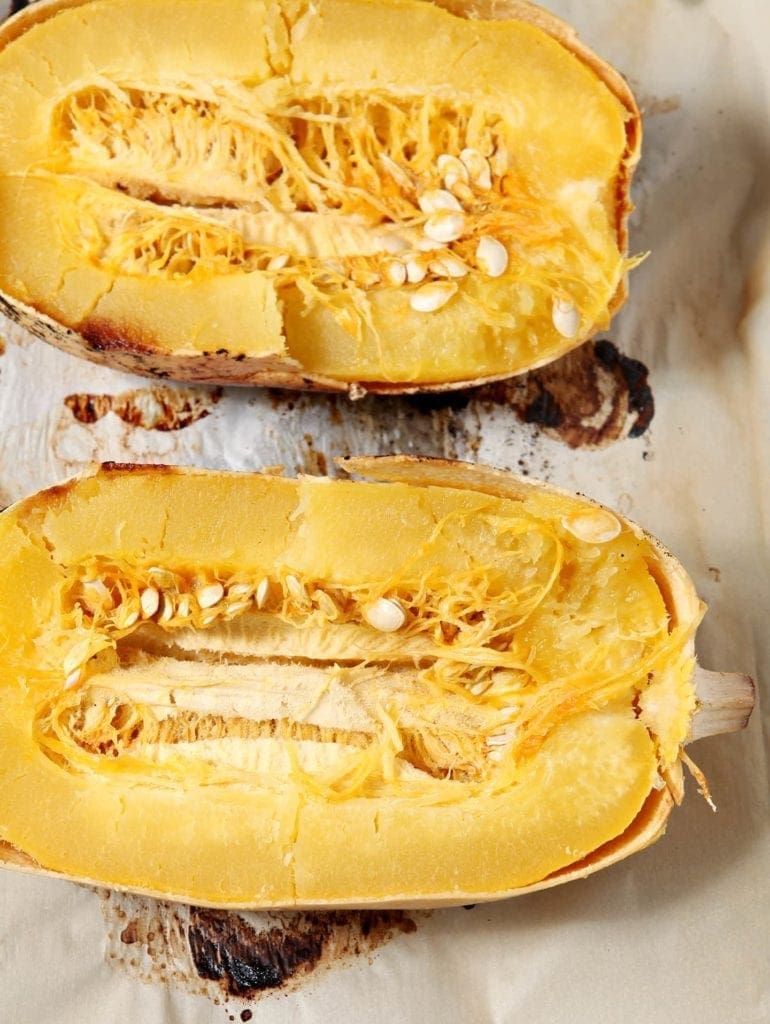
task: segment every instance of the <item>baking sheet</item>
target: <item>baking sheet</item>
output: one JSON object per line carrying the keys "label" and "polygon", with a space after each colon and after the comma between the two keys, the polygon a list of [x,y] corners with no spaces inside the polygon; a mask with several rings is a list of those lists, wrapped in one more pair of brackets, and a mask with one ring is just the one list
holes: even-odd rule
{"label": "baking sheet", "polygon": [[[760,704],[746,733],[704,741],[692,750],[709,779],[718,810],[714,815],[691,786],[664,839],[647,851],[583,882],[501,904],[375,921],[252,916],[236,936],[229,921],[202,920],[189,911],[9,872],[0,872],[0,1022],[82,1024],[118,1019],[193,1024],[232,1020],[289,1021],[589,1022],[749,1024],[770,1022],[770,873],[768,721],[763,711],[770,671],[768,539],[770,532],[770,6],[763,0],[552,0],[548,7],[577,25],[585,39],[627,75],[646,111],[646,143],[633,195],[632,248],[652,255],[633,275],[631,299],[606,337],[612,341],[543,377],[456,398],[361,400],[267,392],[163,387],[67,357],[4,322],[0,377],[0,505],[102,459],[169,462],[248,470],[282,463],[291,472],[333,470],[334,455],[396,451],[458,456],[530,473],[612,504],[659,536],[686,564],[710,609],[698,637],[699,658],[706,667],[750,672],[759,682]],[[322,927],[318,956],[299,960],[289,984],[241,999],[228,990],[250,981],[248,944],[300,933]],[[204,979],[206,945],[217,928],[232,930],[218,957],[229,956],[230,976]],[[590,448],[598,426],[607,425],[604,448]],[[569,390],[576,373],[585,386]]]}

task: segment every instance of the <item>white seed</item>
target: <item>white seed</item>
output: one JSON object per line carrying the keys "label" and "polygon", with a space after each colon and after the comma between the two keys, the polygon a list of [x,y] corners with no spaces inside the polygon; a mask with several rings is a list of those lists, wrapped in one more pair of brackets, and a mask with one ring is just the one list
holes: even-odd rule
{"label": "white seed", "polygon": [[494,747],[504,746],[513,740],[516,734],[516,726],[510,726],[500,732],[488,735],[486,740],[487,746]]}
{"label": "white seed", "polygon": [[417,251],[424,253],[433,253],[445,251],[443,246],[431,239],[424,236],[421,236],[415,240],[414,247]]}
{"label": "white seed", "polygon": [[218,612],[216,609],[207,611],[201,616],[200,621],[201,626],[207,626],[213,623],[213,621],[218,617]]}
{"label": "white seed", "polygon": [[407,279],[407,270],[405,265],[402,261],[395,259],[390,259],[383,263],[382,268],[384,279],[390,284],[396,287],[403,285]]}
{"label": "white seed", "polygon": [[491,236],[483,235],[479,240],[476,252],[476,260],[481,270],[490,277],[495,278],[501,276],[507,268],[509,259],[507,249],[500,241]]}
{"label": "white seed", "polygon": [[399,630],[404,624],[406,620],[406,613],[396,599],[380,598],[364,609],[363,614],[366,621],[376,630],[387,633]]}
{"label": "white seed", "polygon": [[271,271],[277,271],[282,269],[289,263],[289,254],[285,253],[282,253],[271,258],[268,262],[266,270]]}
{"label": "white seed", "polygon": [[406,272],[408,283],[419,283],[424,280],[427,273],[427,263],[423,258],[417,257],[412,257],[406,261]]}
{"label": "white seed", "polygon": [[504,755],[504,751],[498,748],[494,748],[489,751],[487,755],[487,760],[498,763],[503,759]]}
{"label": "white seed", "polygon": [[306,597],[305,590],[300,580],[294,575],[288,574],[285,579],[286,587],[290,595],[297,600],[302,600]]}
{"label": "white seed", "polygon": [[176,581],[173,573],[163,567],[153,566],[148,569],[148,573],[160,589],[169,589],[175,586]]}
{"label": "white seed", "polygon": [[411,295],[410,302],[411,308],[419,312],[433,312],[441,308],[448,303],[458,290],[457,283],[446,281],[438,281],[427,283]]}
{"label": "white seed", "polygon": [[468,175],[468,171],[464,164],[455,156],[448,154],[441,154],[437,160],[437,167],[442,179],[444,185],[446,189],[451,189],[459,183],[467,183],[469,179]]}
{"label": "white seed", "polygon": [[196,592],[197,603],[201,609],[211,608],[221,600],[224,594],[224,588],[221,583],[216,582],[203,587]]}
{"label": "white seed", "polygon": [[90,651],[90,646],[88,641],[82,641],[74,646],[65,657],[63,661],[63,669],[65,676],[69,676],[75,669],[77,669],[88,659]]}
{"label": "white seed", "polygon": [[185,594],[180,597],[177,608],[177,617],[178,617],[183,619],[189,617],[191,605],[190,595]]}
{"label": "white seed", "polygon": [[460,278],[465,277],[469,272],[468,266],[458,257],[448,252],[429,262],[429,270],[438,277]]}
{"label": "white seed", "polygon": [[572,338],[577,334],[580,324],[580,315],[573,304],[567,300],[559,299],[555,299],[553,304],[552,319],[554,326],[559,333],[566,338]]}
{"label": "white seed", "polygon": [[158,622],[168,622],[174,617],[174,603],[172,598],[165,593],[161,595],[161,611],[158,617]]}
{"label": "white seed", "polygon": [[78,668],[68,674],[65,680],[64,687],[66,689],[73,688],[79,681],[82,674],[82,668]]}
{"label": "white seed", "polygon": [[312,594],[312,599],[322,613],[329,619],[333,619],[337,617],[339,610],[336,604],[329,594],[323,591],[317,590]]}
{"label": "white seed", "polygon": [[621,525],[617,518],[607,510],[598,508],[579,512],[562,518],[562,524],[565,529],[578,539],[591,544],[599,544],[609,542],[619,535],[621,529]]}
{"label": "white seed", "polygon": [[100,607],[112,608],[113,604],[112,596],[109,590],[101,580],[84,580],[82,584],[85,598],[91,608],[102,608]]}
{"label": "white seed", "polygon": [[391,233],[380,236],[379,243],[384,251],[390,254],[397,254],[410,250],[410,244],[409,240],[399,235]]}
{"label": "white seed", "polygon": [[477,150],[469,148],[461,150],[460,156],[460,160],[467,170],[471,183],[482,189],[489,190],[492,184],[490,168],[488,160]]}
{"label": "white seed", "polygon": [[509,153],[507,148],[504,143],[498,142],[496,149],[489,159],[490,166],[492,170],[497,176],[502,178],[509,166]]}
{"label": "white seed", "polygon": [[441,210],[448,210],[461,211],[462,208],[457,198],[449,191],[443,189],[427,190],[418,199],[418,204],[422,212],[431,214]]}
{"label": "white seed", "polygon": [[140,612],[138,604],[134,604],[133,599],[118,605],[113,616],[114,625],[119,629],[126,629],[132,626],[138,621]]}
{"label": "white seed", "polygon": [[242,612],[249,606],[250,601],[240,601],[232,604],[228,606],[227,610],[229,614],[234,615],[240,614]]}
{"label": "white seed", "polygon": [[253,586],[247,583],[235,583],[228,587],[228,597],[235,598],[250,598],[252,595],[254,590]]}
{"label": "white seed", "polygon": [[140,597],[140,604],[143,617],[147,619],[151,617],[157,612],[160,601],[160,595],[157,589],[153,587],[148,587],[141,592]]}
{"label": "white seed", "polygon": [[474,696],[478,696],[485,692],[491,685],[488,680],[483,680],[474,684],[469,688],[469,692]]}
{"label": "white seed", "polygon": [[265,607],[269,596],[270,582],[268,578],[263,578],[258,585],[256,589],[256,602],[257,608],[261,610]]}
{"label": "white seed", "polygon": [[465,217],[463,213],[450,210],[440,210],[429,218],[424,227],[424,232],[427,238],[440,243],[448,243],[460,239],[465,229]]}

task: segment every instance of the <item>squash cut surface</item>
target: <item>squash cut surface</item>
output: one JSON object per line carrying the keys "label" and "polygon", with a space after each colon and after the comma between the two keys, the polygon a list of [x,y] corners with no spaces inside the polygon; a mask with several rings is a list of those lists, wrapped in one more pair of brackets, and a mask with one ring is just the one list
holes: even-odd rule
{"label": "squash cut surface", "polygon": [[0,36],[0,287],[34,327],[35,312],[54,322],[45,336],[81,353],[149,372],[166,366],[177,377],[254,379],[280,367],[289,380],[343,387],[356,381],[391,387],[447,384],[515,373],[554,358],[604,326],[624,293],[628,178],[637,156],[638,112],[622,80],[576,43],[564,25],[525,5],[512,3],[508,19],[467,18],[418,0],[230,1],[225,12],[215,0],[91,0],[46,4]]}
{"label": "squash cut surface", "polygon": [[699,605],[676,611],[661,584],[658,550],[639,531],[587,501],[522,483],[515,495],[404,482],[364,483],[134,467],[110,468],[19,503],[0,517],[0,838],[48,870],[72,877],[224,906],[312,906],[500,896],[541,882],[624,834],[676,763],[694,711],[691,645]]}

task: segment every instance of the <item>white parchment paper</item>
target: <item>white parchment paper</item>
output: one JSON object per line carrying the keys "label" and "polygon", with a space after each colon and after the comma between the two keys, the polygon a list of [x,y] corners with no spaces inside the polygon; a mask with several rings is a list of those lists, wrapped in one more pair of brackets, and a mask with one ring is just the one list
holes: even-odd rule
{"label": "white parchment paper", "polygon": [[[649,366],[657,413],[648,435],[595,450],[573,450],[524,426],[506,406],[424,409],[368,398],[354,406],[320,396],[287,398],[254,391],[226,391],[206,417],[176,432],[137,428],[110,411],[91,424],[79,422],[63,399],[74,394],[116,395],[148,387],[148,382],[69,358],[4,322],[5,353],[0,358],[0,505],[56,481],[96,459],[156,461],[245,469],[284,463],[289,470],[317,471],[336,454],[402,451],[456,455],[533,473],[616,506],[662,539],[684,561],[710,608],[698,638],[699,658],[707,668],[749,671],[759,682],[759,706],[746,733],[704,741],[691,751],[708,776],[719,811],[714,815],[690,784],[684,806],[673,815],[666,837],[649,850],[583,882],[492,906],[436,912],[368,958],[315,974],[294,993],[263,998],[250,1009],[259,1022],[527,1022],[531,1024],[668,1024],[768,1024],[770,1017],[770,847],[767,692],[770,675],[770,243],[770,2],[757,0],[552,0],[547,5],[578,27],[585,40],[626,74],[646,110],[646,143],[635,189],[632,248],[653,254],[633,275],[631,297],[609,334],[621,350]],[[106,927],[98,894],[71,884],[0,871],[0,1020],[5,1024],[85,1024],[119,1021],[205,1024],[239,1018],[244,1004],[217,1005],[174,984],[146,983],[106,960]]]}

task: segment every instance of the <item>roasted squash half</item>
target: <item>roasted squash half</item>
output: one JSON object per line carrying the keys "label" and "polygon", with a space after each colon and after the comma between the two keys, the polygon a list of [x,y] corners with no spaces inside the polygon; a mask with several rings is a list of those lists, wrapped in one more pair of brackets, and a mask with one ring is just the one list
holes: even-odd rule
{"label": "roasted squash half", "polygon": [[200,381],[399,391],[450,387],[513,375],[552,360],[604,327],[625,296],[630,177],[639,153],[640,121],[635,101],[621,77],[581,44],[569,26],[529,3],[393,0],[54,0],[25,11],[0,29],[0,284],[7,313],[66,351],[137,372]]}
{"label": "roasted squash half", "polygon": [[599,505],[508,474],[467,465],[396,458],[352,460],[351,469],[389,482],[302,480],[154,467],[111,467],[24,500],[0,516],[0,838],[5,862],[82,880],[216,906],[427,905],[493,899],[583,876],[644,846],[660,834],[673,803],[681,798],[682,745],[695,735],[745,724],[751,705],[751,681],[710,676],[705,699],[694,690],[693,636],[703,609],[679,563],[637,528]]}

